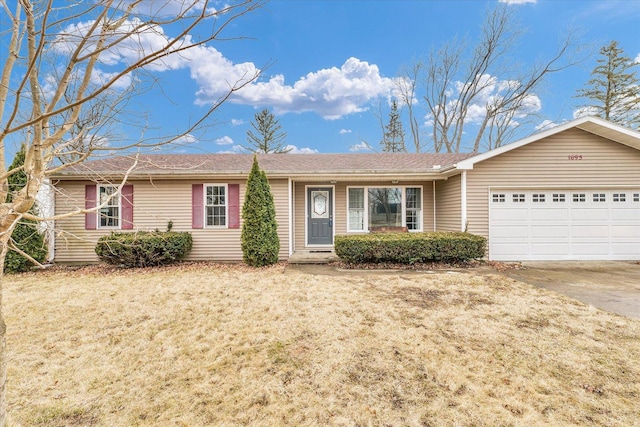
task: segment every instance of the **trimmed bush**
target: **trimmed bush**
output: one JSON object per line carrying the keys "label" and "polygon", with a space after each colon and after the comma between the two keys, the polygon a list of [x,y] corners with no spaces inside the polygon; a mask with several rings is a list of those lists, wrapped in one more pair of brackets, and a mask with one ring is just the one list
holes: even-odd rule
{"label": "trimmed bush", "polygon": [[95,250],[100,259],[110,264],[128,267],[146,267],[170,264],[183,258],[192,249],[192,235],[187,232],[155,232],[115,233],[101,237],[98,241]]}
{"label": "trimmed bush", "polygon": [[352,263],[376,263],[387,262],[409,264],[438,261],[452,262],[457,261],[465,261],[484,257],[486,248],[486,238],[462,232],[426,232],[424,233],[400,233],[344,235],[335,237],[335,252],[342,260]]}
{"label": "trimmed bush", "polygon": [[247,188],[242,212],[243,222],[241,237],[241,244],[244,262],[250,266],[257,267],[271,265],[277,262],[280,248],[280,242],[277,233],[277,226],[274,201],[270,186],[265,173],[259,169],[257,159],[254,155],[253,165],[247,181]]}

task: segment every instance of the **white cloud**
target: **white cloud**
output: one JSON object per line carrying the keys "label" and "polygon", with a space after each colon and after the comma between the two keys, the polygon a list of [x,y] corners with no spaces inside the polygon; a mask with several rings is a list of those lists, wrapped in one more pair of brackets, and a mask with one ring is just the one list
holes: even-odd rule
{"label": "white cloud", "polygon": [[218,145],[232,145],[234,142],[232,138],[228,136],[224,136],[215,140],[215,143]]}
{"label": "white cloud", "polygon": [[537,0],[499,0],[500,3],[515,4],[536,3],[537,3]]}
{"label": "white cloud", "polygon": [[541,123],[536,126],[535,125],[535,130],[538,131],[540,131],[552,128],[557,126],[557,123],[554,122],[550,120],[543,120]]}
{"label": "white cloud", "polygon": [[573,118],[575,119],[586,116],[596,116],[598,115],[598,111],[595,107],[591,106],[587,106],[579,108],[573,112]]}
{"label": "white cloud", "polygon": [[231,125],[234,126],[239,126],[245,123],[244,122],[242,119],[231,119]]}
{"label": "white cloud", "polygon": [[355,144],[349,147],[349,151],[353,152],[370,151],[375,151],[364,141],[357,144]]}
{"label": "white cloud", "polygon": [[294,145],[287,145],[284,149],[289,150],[288,153],[291,154],[314,154],[319,152],[317,151],[319,150],[306,147],[303,148],[299,148]]}
{"label": "white cloud", "polygon": [[[196,105],[208,105],[216,103],[232,89],[247,84],[232,95],[229,101],[238,104],[272,108],[276,115],[291,112],[314,112],[327,119],[337,119],[350,114],[365,111],[372,100],[381,96],[389,98],[397,89],[393,79],[382,76],[377,65],[352,57],[347,59],[340,67],[333,67],[307,73],[292,84],[286,84],[284,75],[279,74],[264,80],[260,79],[246,84],[261,71],[252,62],[234,63],[212,46],[192,46],[192,38],[188,36],[176,43],[172,49],[191,46],[175,54],[170,54],[145,66],[145,71],[162,72],[173,70],[188,69],[198,88],[195,101]],[[147,24],[136,18],[121,22],[113,37],[128,31],[134,32],[134,35],[118,42],[99,56],[104,71],[96,71],[96,81],[104,83],[110,78],[117,76],[124,66],[134,63],[151,52],[160,51],[172,41],[161,26]],[[90,30],[93,22],[70,24],[53,45],[57,52],[68,55],[76,49],[78,41]],[[95,48],[95,44],[89,43],[84,52]]]}
{"label": "white cloud", "polygon": [[[512,94],[518,87],[520,83],[512,80],[499,80],[497,77],[485,74],[478,77],[477,84],[481,89],[475,97],[474,102],[469,105],[466,113],[465,122],[476,124],[481,124],[487,112],[487,108],[500,102],[506,93]],[[528,94],[522,101],[520,106],[513,118],[523,118],[529,115],[540,111],[542,107],[542,103],[539,97],[534,94]],[[451,115],[454,114],[457,101],[456,97],[460,95],[468,83],[456,81],[452,88],[448,89],[448,98],[450,99],[444,109]],[[428,127],[433,125],[433,117],[427,114],[425,123]],[[512,124],[518,124],[515,120]]]}
{"label": "white cloud", "polygon": [[226,150],[220,151],[219,152],[219,153],[226,154],[240,154],[247,153],[247,151],[240,145],[235,145]]}
{"label": "white cloud", "polygon": [[277,75],[272,77],[267,81],[260,81],[252,83],[234,94],[231,101],[236,103],[252,105],[258,107],[271,106],[277,114],[292,112],[314,112],[327,119],[337,119],[346,115],[366,110],[366,105],[374,98],[387,95],[394,89],[394,80],[381,76],[377,65],[368,63],[352,57],[347,60],[340,68],[334,67],[309,73],[301,78],[292,85],[286,85],[284,75]]}
{"label": "white cloud", "polygon": [[174,142],[178,144],[188,144],[192,143],[197,142],[197,138],[191,134],[187,134],[181,136],[177,138]]}
{"label": "white cloud", "polygon": [[347,134],[352,133],[352,131],[347,129],[341,129],[339,132],[339,134]]}
{"label": "white cloud", "polygon": [[636,63],[640,64],[640,53],[636,56],[635,61]]}

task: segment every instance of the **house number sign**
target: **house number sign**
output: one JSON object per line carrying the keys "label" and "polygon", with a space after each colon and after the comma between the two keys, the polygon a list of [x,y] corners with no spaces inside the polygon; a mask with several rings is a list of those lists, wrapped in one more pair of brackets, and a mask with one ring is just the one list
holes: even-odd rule
{"label": "house number sign", "polygon": [[583,159],[583,155],[581,154],[570,154],[572,155],[568,155],[568,160],[574,161],[578,161]]}

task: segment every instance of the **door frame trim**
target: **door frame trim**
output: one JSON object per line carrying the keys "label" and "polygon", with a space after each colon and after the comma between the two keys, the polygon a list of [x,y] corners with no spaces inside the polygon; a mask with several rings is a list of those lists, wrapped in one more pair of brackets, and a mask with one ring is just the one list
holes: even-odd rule
{"label": "door frame trim", "polygon": [[336,196],[335,185],[325,185],[320,184],[316,185],[305,185],[305,220],[304,224],[305,232],[305,248],[333,248],[335,243],[329,244],[308,244],[309,218],[309,188],[331,188],[331,196],[332,212],[331,212],[333,224],[332,231],[332,242],[335,242],[335,223],[336,225],[335,216],[335,202]]}

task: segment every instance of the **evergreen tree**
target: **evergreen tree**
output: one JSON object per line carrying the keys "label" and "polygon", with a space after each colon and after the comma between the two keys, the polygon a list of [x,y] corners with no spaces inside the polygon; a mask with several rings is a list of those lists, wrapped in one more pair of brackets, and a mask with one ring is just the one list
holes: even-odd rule
{"label": "evergreen tree", "polygon": [[383,139],[381,142],[382,148],[384,152],[406,152],[404,141],[404,132],[398,109],[397,101],[393,100],[391,107],[391,110],[389,116],[389,123],[385,126],[385,130],[383,134]]}
{"label": "evergreen tree", "polygon": [[[23,218],[16,226],[12,235],[13,244],[20,250],[24,252],[38,262],[43,263],[46,259],[47,251],[44,240],[44,236],[38,231],[36,222],[29,220]],[[16,251],[10,248],[5,258],[4,267],[5,273],[14,273],[27,271],[34,265],[31,261]],[[23,170],[19,170],[9,176],[7,180],[9,189],[6,200],[7,203],[13,201],[13,195],[24,187],[27,183],[27,177]],[[25,147],[23,144],[20,149],[16,154],[14,159],[8,170],[10,171],[18,169],[24,165],[25,159]]]}
{"label": "evergreen tree", "polygon": [[280,244],[277,232],[277,226],[274,201],[266,174],[260,170],[256,156],[254,156],[253,165],[247,180],[247,185],[242,214],[243,222],[241,237],[241,243],[244,262],[251,266],[258,267],[277,263]]}
{"label": "evergreen tree", "polygon": [[242,147],[254,153],[286,153],[291,150],[288,149],[285,142],[286,134],[282,129],[274,114],[267,109],[264,109],[254,115],[254,121],[250,122],[254,131],[250,130],[247,133],[247,140],[250,146]]}
{"label": "evergreen tree", "polygon": [[634,129],[640,128],[640,82],[634,69],[638,64],[624,54],[623,49],[618,47],[617,41],[613,41],[599,50],[601,57],[597,60],[598,64],[592,72],[592,78],[585,84],[586,88],[578,90],[577,97],[589,99],[590,103],[582,107],[588,113],[595,113],[600,117]]}

